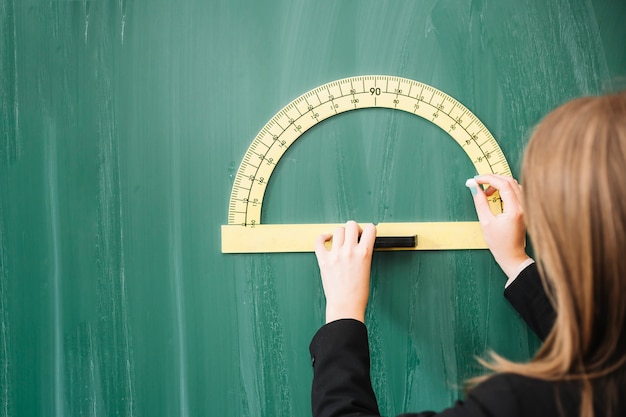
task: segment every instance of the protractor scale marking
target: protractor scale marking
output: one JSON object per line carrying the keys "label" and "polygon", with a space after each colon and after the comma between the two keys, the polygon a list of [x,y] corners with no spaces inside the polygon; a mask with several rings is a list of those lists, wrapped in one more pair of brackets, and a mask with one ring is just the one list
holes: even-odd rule
{"label": "protractor scale marking", "polygon": [[[285,234],[285,230],[308,226],[308,231],[313,225],[275,225],[274,231],[268,224],[261,228],[261,208],[267,184],[277,163],[291,145],[304,133],[313,126],[334,115],[362,108],[389,108],[409,112],[432,122],[450,135],[461,147],[470,159],[479,174],[493,173],[510,176],[511,172],[505,157],[496,140],[480,120],[458,101],[434,87],[414,80],[393,76],[376,75],[351,77],[327,83],[298,97],[278,112],[259,132],[248,149],[237,172],[230,199],[228,225],[222,227],[223,252],[287,252],[312,250],[312,244],[302,243],[302,249],[293,250],[293,246],[282,249],[274,243],[268,247],[267,235]],[[464,245],[462,241],[454,244],[422,246],[413,249],[436,249],[485,247],[480,235],[478,241]],[[501,212],[501,203],[497,196],[489,200],[494,212]],[[476,222],[458,222],[459,227],[471,226],[467,233],[476,234]],[[314,225],[312,231],[324,230],[333,225]],[[273,236],[272,242],[280,240],[280,236]],[[236,242],[241,239],[258,242]],[[447,229],[440,223],[442,230]],[[230,226],[237,226],[237,230]]]}

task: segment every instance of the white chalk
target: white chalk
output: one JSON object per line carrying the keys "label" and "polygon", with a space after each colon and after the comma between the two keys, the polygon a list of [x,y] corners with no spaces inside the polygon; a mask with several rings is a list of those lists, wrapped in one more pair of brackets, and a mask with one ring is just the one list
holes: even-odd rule
{"label": "white chalk", "polygon": [[477,188],[478,186],[478,184],[475,179],[471,178],[467,180],[466,181],[465,186],[469,188],[473,188],[471,187]]}

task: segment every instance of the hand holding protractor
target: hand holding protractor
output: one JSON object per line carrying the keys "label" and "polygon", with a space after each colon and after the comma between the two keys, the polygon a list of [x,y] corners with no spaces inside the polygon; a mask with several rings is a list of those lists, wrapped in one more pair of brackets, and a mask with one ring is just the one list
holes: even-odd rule
{"label": "hand holding protractor", "polygon": [[[267,184],[276,165],[289,147],[305,132],[313,126],[334,115],[356,109],[377,107],[402,110],[431,121],[450,135],[462,148],[473,164],[478,174],[495,174],[511,176],[510,168],[502,151],[494,137],[477,117],[458,101],[439,90],[421,82],[394,76],[377,75],[346,78],[325,84],[301,95],[278,112],[259,132],[245,154],[235,177],[229,204],[228,224],[222,226],[222,253],[313,252],[315,238],[322,233],[328,233],[341,224],[261,224],[261,208]],[[425,250],[486,249],[479,222],[420,222],[378,223],[377,230],[380,244],[387,250]],[[502,213],[502,204],[497,192],[488,200],[493,213]],[[394,246],[394,241],[403,243]]]}

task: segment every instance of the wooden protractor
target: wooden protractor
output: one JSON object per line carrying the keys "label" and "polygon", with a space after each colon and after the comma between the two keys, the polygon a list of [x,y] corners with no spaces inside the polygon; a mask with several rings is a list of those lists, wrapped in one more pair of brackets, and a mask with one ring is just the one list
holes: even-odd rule
{"label": "wooden protractor", "polygon": [[[313,126],[337,114],[363,108],[387,108],[405,111],[428,120],[441,128],[457,142],[472,162],[478,174],[512,175],[506,158],[494,137],[479,119],[463,105],[445,93],[429,85],[401,77],[381,75],[370,75],[345,78],[322,85],[298,97],[278,112],[258,133],[245,154],[235,177],[229,204],[228,224],[222,226],[222,253],[310,252],[314,250],[314,240],[321,233],[331,233],[338,224],[261,224],[261,209],[266,188],[275,167],[290,146],[305,132]],[[402,245],[384,244],[385,250],[426,250],[487,249],[478,221],[471,222],[427,222],[383,223],[377,224],[377,236],[389,242],[394,238],[415,237],[413,246],[404,239]],[[497,192],[488,200],[493,213],[502,213],[502,204]]]}

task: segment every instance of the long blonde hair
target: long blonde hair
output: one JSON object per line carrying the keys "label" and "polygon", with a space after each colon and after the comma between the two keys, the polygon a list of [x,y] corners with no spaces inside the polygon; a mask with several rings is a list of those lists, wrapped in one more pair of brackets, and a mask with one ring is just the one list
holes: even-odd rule
{"label": "long blonde hair", "polygon": [[525,218],[544,285],[557,313],[555,325],[532,361],[524,364],[513,363],[494,354],[487,366],[497,372],[511,372],[547,380],[579,380],[581,389],[581,417],[592,417],[594,402],[599,401],[610,406],[616,404],[624,389],[626,368],[626,92],[619,94],[580,98],[564,104],[545,117],[533,132],[525,153],[522,172]]}

